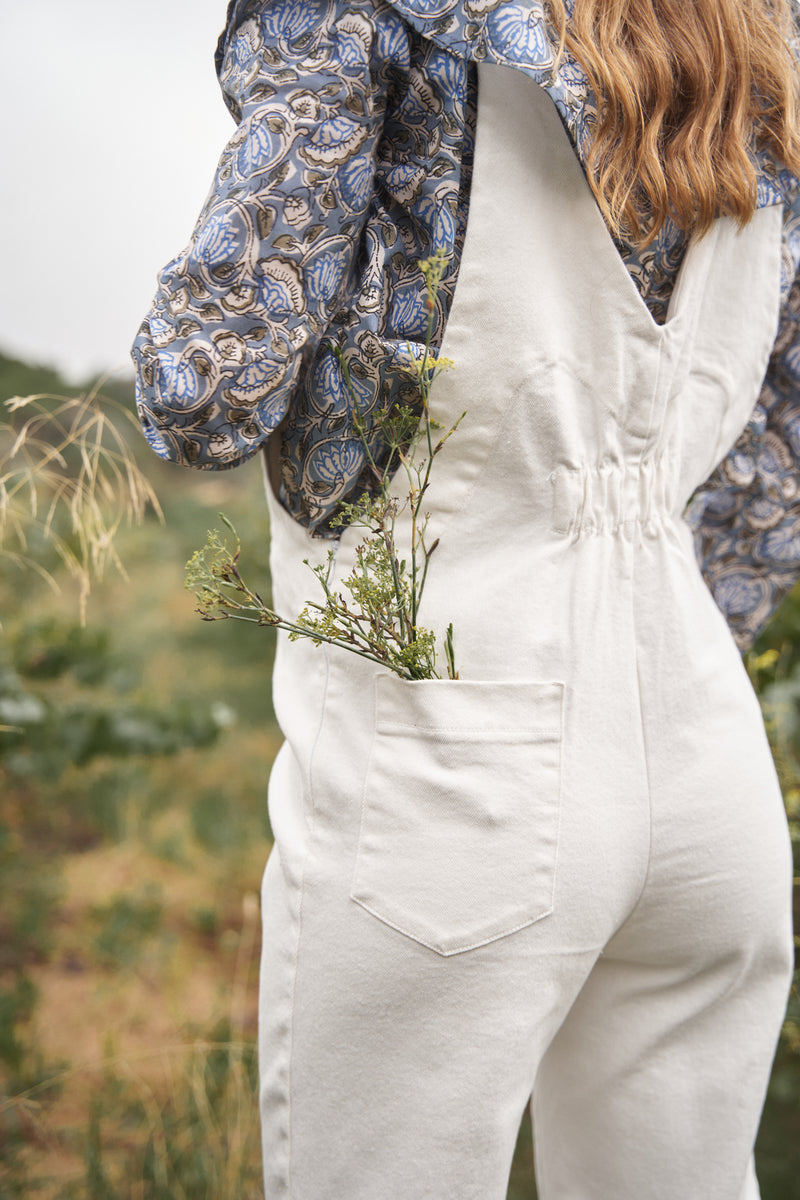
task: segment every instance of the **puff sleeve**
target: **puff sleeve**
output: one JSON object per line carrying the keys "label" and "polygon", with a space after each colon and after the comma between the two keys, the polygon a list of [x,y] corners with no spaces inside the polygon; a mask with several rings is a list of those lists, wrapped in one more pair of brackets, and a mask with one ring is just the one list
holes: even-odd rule
{"label": "puff sleeve", "polygon": [[373,186],[376,152],[384,117],[387,74],[379,62],[389,42],[396,57],[403,24],[380,0],[353,8],[335,0],[272,0],[245,8],[229,28],[220,73],[223,94],[239,125],[220,158],[214,181],[187,248],[161,270],[156,296],[134,342],[138,408],[148,441],[159,456],[206,470],[235,467],[256,452],[281,422],[300,379],[349,286]]}

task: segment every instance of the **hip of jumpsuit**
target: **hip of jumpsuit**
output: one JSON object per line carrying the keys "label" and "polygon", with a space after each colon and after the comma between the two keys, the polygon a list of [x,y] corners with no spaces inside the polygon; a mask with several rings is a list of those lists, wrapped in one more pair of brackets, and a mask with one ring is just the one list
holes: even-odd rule
{"label": "hip of jumpsuit", "polygon": [[[442,349],[457,365],[434,384],[431,414],[446,425],[467,414],[435,462],[428,499],[432,555],[420,621],[441,634],[452,620],[459,680],[406,682],[346,652],[280,640],[274,680],[276,711],[286,739],[273,768],[268,799],[275,841],[264,878],[260,1034],[261,1108],[266,1200],[504,1200],[520,1117],[533,1095],[536,1172],[540,1200],[756,1200],[752,1149],[791,976],[791,856],[783,805],[759,707],[728,628],[702,580],[682,513],[690,496],[734,442],[752,412],[777,326],[781,211],[763,208],[741,232],[725,218],[687,249],[665,324],[656,325],[619,258],[550,99],[518,71],[483,65],[470,219],[457,290]],[[275,608],[294,617],[318,587],[304,561],[323,562],[329,545],[310,538],[270,496]],[[336,550],[335,583],[351,570],[359,531],[346,530]]]}

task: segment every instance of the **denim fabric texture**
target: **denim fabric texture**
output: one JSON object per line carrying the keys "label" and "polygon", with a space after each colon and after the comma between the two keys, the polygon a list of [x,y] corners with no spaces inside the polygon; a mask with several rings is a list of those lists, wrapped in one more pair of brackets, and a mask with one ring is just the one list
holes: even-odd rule
{"label": "denim fabric texture", "polygon": [[[781,796],[758,704],[733,639],[701,576],[684,512],[688,498],[740,436],[758,395],[779,319],[782,211],[766,206],[742,232],[724,219],[685,255],[664,323],[654,321],[610,239],[551,100],[526,74],[488,63],[478,67],[480,98],[469,227],[442,350],[458,363],[432,390],[432,414],[447,427],[464,408],[467,414],[438,460],[428,496],[431,537],[441,537],[426,583],[424,619],[435,629],[453,620],[460,679],[417,683],[388,677],[345,651],[279,640],[274,683],[276,712],[286,739],[271,775],[269,801],[275,844],[264,876],[260,1048],[265,1191],[268,1200],[504,1200],[520,1116],[533,1095],[538,1189],[542,1200],[758,1200],[752,1148],[792,973],[791,852]],[[276,606],[293,613],[308,594],[308,567],[328,553],[269,491]],[[352,570],[359,531],[351,528],[338,541],[333,587]]]}

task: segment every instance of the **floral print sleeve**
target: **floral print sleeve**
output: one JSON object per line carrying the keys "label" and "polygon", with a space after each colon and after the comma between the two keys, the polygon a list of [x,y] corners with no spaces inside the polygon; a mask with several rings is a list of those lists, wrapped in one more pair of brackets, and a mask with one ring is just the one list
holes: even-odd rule
{"label": "floral print sleeve", "polygon": [[301,4],[264,5],[261,22],[245,21],[230,44],[222,78],[226,100],[241,122],[221,157],[214,185],[188,248],[162,270],[155,302],[137,337],[133,352],[139,369],[139,405],[148,438],[158,453],[177,461],[210,468],[234,466],[255,452],[285,415],[289,398],[329,322],[350,272],[371,191],[377,143],[381,130],[387,80],[381,77],[380,38],[373,18],[344,15],[325,1],[306,0]]}
{"label": "floral print sleeve", "polygon": [[724,461],[692,499],[685,516],[694,530],[696,552],[704,577],[741,650],[747,649],[781,600],[800,576],[800,197],[787,207],[783,244],[783,302],[778,335],[759,400],[746,429]]}
{"label": "floral print sleeve", "polygon": [[[344,355],[367,428],[373,414],[409,389],[409,376],[397,363],[424,334],[427,317],[419,260],[440,248],[453,257],[464,230],[463,203],[474,123],[474,81],[470,69],[419,37],[384,0],[240,0],[232,6],[218,56],[223,93],[239,127],[222,155],[211,191],[187,249],[162,270],[155,300],[134,344],[139,410],[149,442],[161,456],[206,470],[237,466],[261,447],[280,425],[283,503],[289,512],[314,532],[324,532],[341,499],[363,483],[366,456],[351,424],[350,405],[339,356]],[[442,328],[454,281],[443,288],[438,324]]]}

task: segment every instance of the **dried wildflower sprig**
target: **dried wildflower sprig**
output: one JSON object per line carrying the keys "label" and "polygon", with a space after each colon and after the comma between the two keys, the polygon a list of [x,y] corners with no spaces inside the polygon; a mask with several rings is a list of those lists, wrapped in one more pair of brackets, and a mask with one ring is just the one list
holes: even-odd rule
{"label": "dried wildflower sprig", "polygon": [[[418,668],[417,660],[424,656],[424,640],[411,655],[391,630],[391,620],[380,606],[380,599],[387,593],[369,577],[355,588],[352,607],[330,589],[330,576],[333,566],[333,551],[329,552],[327,562],[311,568],[321,583],[326,604],[310,603],[296,621],[285,619],[270,608],[261,595],[247,585],[239,570],[240,541],[230,521],[220,512],[220,519],[227,528],[229,537],[216,530],[209,531],[205,546],[195,552],[187,564],[186,587],[196,594],[198,612],[204,620],[234,619],[282,629],[294,640],[301,637],[309,638],[316,644],[336,645],[409,678],[427,677],[410,673]],[[317,620],[308,611],[315,610],[321,614]]]}
{"label": "dried wildflower sprig", "polygon": [[121,526],[141,523],[148,506],[162,519],[158,498],[136,462],[126,442],[126,426],[140,438],[140,428],[135,415],[119,403],[100,394],[101,384],[77,398],[42,394],[5,400],[10,419],[0,422],[0,555],[20,566],[35,570],[57,591],[56,579],[28,552],[29,537],[34,531],[51,544],[66,570],[78,581],[80,614],[83,623],[92,580],[101,578],[109,562],[126,577],[114,540]]}
{"label": "dried wildflower sprig", "polygon": [[[287,630],[291,641],[305,636],[318,645],[324,643],[347,649],[410,680],[437,678],[435,634],[417,623],[430,562],[439,542],[427,543],[428,515],[423,507],[434,461],[461,420],[445,432],[429,413],[429,394],[436,375],[453,366],[450,360],[439,358],[431,351],[436,297],[446,264],[445,255],[438,253],[420,264],[426,281],[428,318],[424,351],[417,357],[409,350],[406,368],[418,384],[423,413],[403,405],[382,412],[376,423],[384,444],[383,466],[376,464],[345,356],[339,351],[339,359],[350,398],[352,427],[362,444],[374,484],[374,491],[342,505],[334,525],[365,529],[365,536],[355,549],[355,569],[334,589],[332,585],[335,558],[332,549],[323,563],[310,567],[322,590],[321,601],[309,601],[294,622],[277,615],[244,581],[239,570],[240,543],[230,522],[219,514],[233,539],[232,545],[217,530],[209,532],[206,546],[194,554],[187,566],[187,587],[196,593],[200,615],[207,620],[234,618]],[[448,678],[457,679],[452,628],[449,624],[443,639]],[[398,520],[403,514],[409,514],[408,556],[400,555]],[[408,491],[403,499],[392,493],[392,479],[399,466],[405,470]]]}

